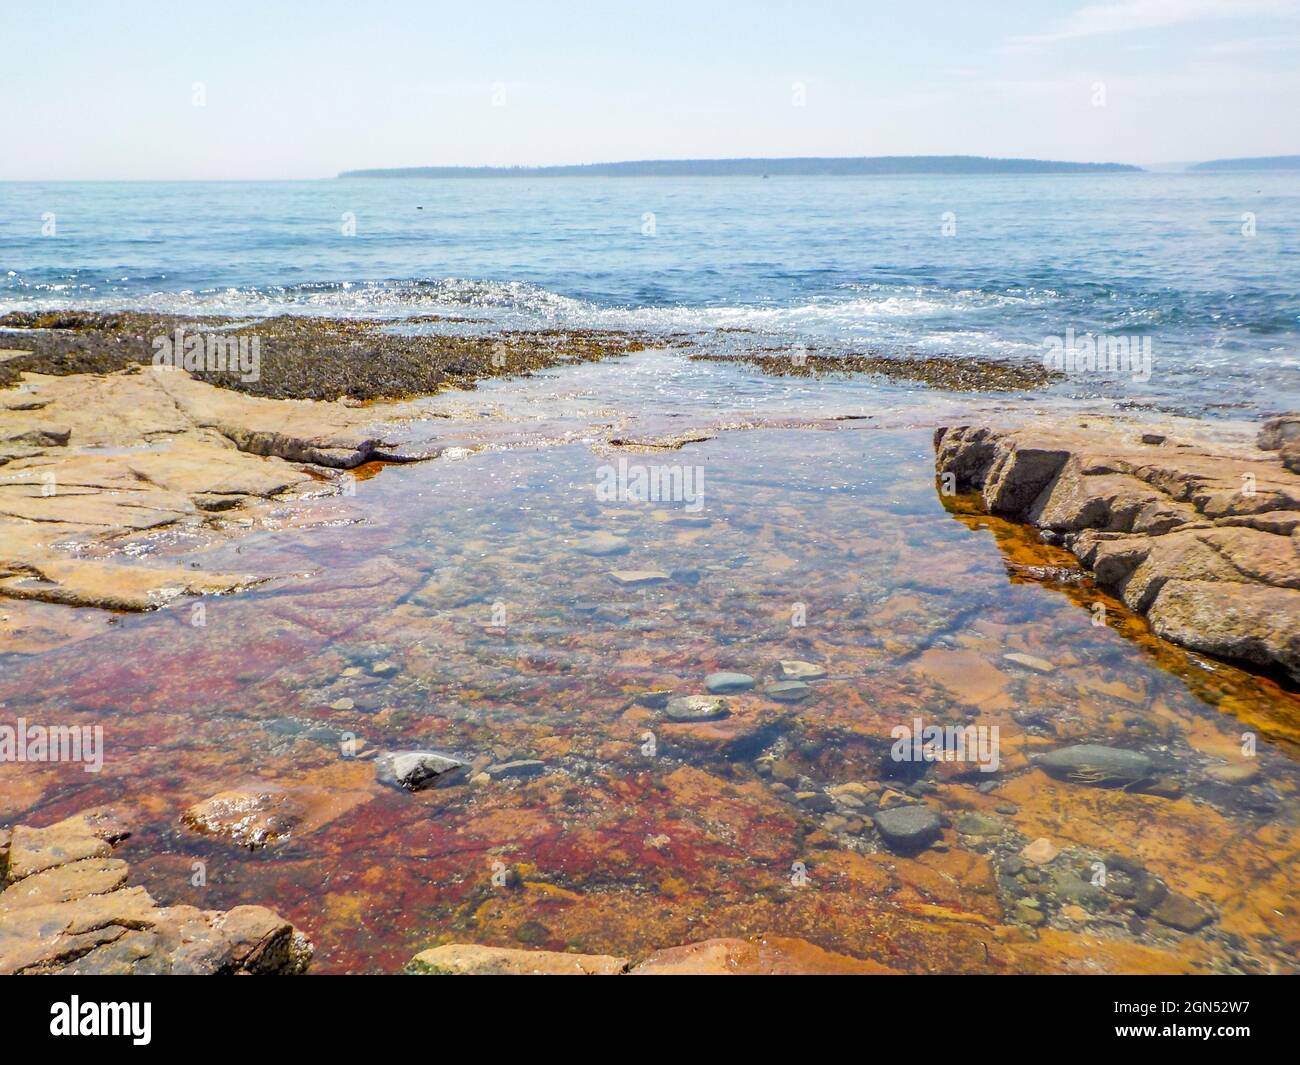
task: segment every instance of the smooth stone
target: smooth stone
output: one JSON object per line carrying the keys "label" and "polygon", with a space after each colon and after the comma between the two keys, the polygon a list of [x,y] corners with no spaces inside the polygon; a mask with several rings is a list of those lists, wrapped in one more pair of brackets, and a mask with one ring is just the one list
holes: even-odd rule
{"label": "smooth stone", "polygon": [[1049,661],[1039,657],[1018,652],[1003,654],[1004,659],[1012,662],[1034,671],[1044,673],[1051,673],[1056,669],[1055,665]]}
{"label": "smooth stone", "polygon": [[824,679],[827,675],[827,671],[822,667],[816,664],[800,660],[781,660],[778,664],[777,674],[784,680],[799,680],[803,681],[820,679]]}
{"label": "smooth stone", "polygon": [[797,703],[807,698],[812,692],[812,688],[807,684],[801,681],[783,681],[767,685],[764,689],[764,694],[769,698],[782,703]]}
{"label": "smooth stone", "polygon": [[966,835],[980,837],[996,837],[1002,834],[1006,826],[1001,820],[977,813],[965,813],[958,817],[954,826],[959,833]]}
{"label": "smooth stone", "polygon": [[608,532],[597,532],[573,544],[575,550],[591,556],[604,557],[625,554],[630,550],[630,545],[623,538]]}
{"label": "smooth stone", "polygon": [[626,587],[638,587],[666,582],[670,579],[670,575],[664,572],[655,570],[633,570],[631,571],[611,571],[609,575],[617,584]]}
{"label": "smooth stone", "polygon": [[1045,838],[1038,838],[1024,847],[1020,852],[1020,857],[1036,865],[1043,865],[1049,863],[1059,855],[1060,851],[1051,841]]}
{"label": "smooth stone", "polygon": [[921,850],[939,838],[941,826],[939,816],[926,806],[915,805],[894,807],[877,812],[872,819],[883,840],[890,849],[900,853],[908,853]]}
{"label": "smooth stone", "polygon": [[485,771],[492,779],[526,779],[541,775],[546,769],[545,763],[539,760],[526,759],[507,762],[488,766]]}
{"label": "smooth stone", "polygon": [[1135,784],[1148,778],[1152,770],[1152,760],[1145,755],[1131,750],[1087,744],[1062,748],[1033,758],[1032,762],[1053,777],[1076,783],[1100,786]]}
{"label": "smooth stone", "polygon": [[1237,785],[1250,784],[1257,780],[1261,774],[1258,766],[1250,763],[1239,763],[1212,767],[1207,770],[1207,775],[1221,783]]}
{"label": "smooth stone", "polygon": [[1185,932],[1194,932],[1212,920],[1213,914],[1190,899],[1170,891],[1153,910],[1151,916],[1161,923]]}
{"label": "smooth stone", "polygon": [[1095,907],[1102,907],[1106,901],[1104,893],[1100,888],[1067,869],[1062,869],[1053,874],[1052,890],[1061,901],[1076,904],[1090,904]]}
{"label": "smooth stone", "polygon": [[395,662],[386,660],[374,664],[370,667],[370,671],[373,675],[380,676],[386,676],[397,672],[399,668]]}
{"label": "smooth stone", "polygon": [[403,752],[382,752],[375,762],[376,779],[387,786],[413,791],[418,791],[441,778],[449,776],[465,766],[465,762],[451,755],[430,751],[407,751]]}
{"label": "smooth stone", "polygon": [[1046,921],[1046,917],[1040,910],[1029,905],[1027,900],[1023,900],[1017,903],[1016,914],[1017,918],[1023,923],[1035,927],[1040,926]]}
{"label": "smooth stone", "polygon": [[742,673],[725,671],[712,673],[706,677],[705,682],[706,689],[712,694],[734,694],[752,689],[756,683],[753,677]]}
{"label": "smooth stone", "polygon": [[342,698],[330,704],[329,709],[337,711],[346,711],[354,709],[355,703],[353,699],[349,698]]}
{"label": "smooth stone", "polygon": [[703,721],[726,716],[729,712],[724,699],[696,695],[669,699],[666,708],[666,716],[671,720],[681,722]]}

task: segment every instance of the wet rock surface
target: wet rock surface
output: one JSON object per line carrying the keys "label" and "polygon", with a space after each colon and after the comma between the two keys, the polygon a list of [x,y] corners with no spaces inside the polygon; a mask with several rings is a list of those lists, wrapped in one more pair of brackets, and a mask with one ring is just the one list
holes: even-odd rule
{"label": "wet rock surface", "polygon": [[1130,429],[1107,426],[1103,420],[1006,430],[982,426],[943,427],[935,431],[936,467],[941,479],[950,476],[957,491],[978,490],[988,512],[1033,524],[1057,538],[1132,609],[1147,616],[1156,634],[1186,647],[1284,672],[1300,682],[1300,542],[1291,535],[1300,513],[1300,477],[1281,462],[1275,450],[1291,440],[1293,416],[1269,422],[1259,434],[1260,450],[1167,442],[1147,443]]}
{"label": "wet rock surface", "polygon": [[186,906],[160,906],[143,887],[125,886],[130,872],[125,862],[109,857],[113,845],[130,835],[124,823],[111,810],[93,809],[41,829],[20,825],[0,833],[0,974],[295,974],[307,969],[313,948],[301,933],[269,909],[259,906],[238,906],[223,913]]}
{"label": "wet rock surface", "polygon": [[453,755],[434,751],[400,751],[380,753],[375,763],[376,780],[387,786],[412,791],[417,791],[453,777],[466,766],[466,762]]}

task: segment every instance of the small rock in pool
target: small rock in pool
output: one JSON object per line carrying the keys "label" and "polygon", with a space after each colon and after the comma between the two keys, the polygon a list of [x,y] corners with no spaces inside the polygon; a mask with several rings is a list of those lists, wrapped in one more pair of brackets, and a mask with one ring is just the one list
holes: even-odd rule
{"label": "small rock in pool", "polygon": [[754,687],[755,681],[753,677],[742,673],[725,671],[712,673],[706,677],[705,684],[707,690],[712,694],[732,694],[746,691]]}
{"label": "small rock in pool", "polygon": [[399,668],[397,664],[389,660],[379,662],[375,663],[370,666],[370,671],[373,675],[380,676],[387,676],[397,672]]}
{"label": "small rock in pool", "polygon": [[337,711],[346,711],[354,709],[355,703],[353,699],[349,698],[341,698],[330,704],[329,709]]}
{"label": "small rock in pool", "polygon": [[1059,850],[1048,838],[1038,838],[1024,847],[1020,852],[1020,857],[1036,865],[1043,865],[1051,862],[1060,854]]}
{"label": "small rock in pool", "polygon": [[958,832],[965,835],[979,837],[993,837],[1000,836],[1005,829],[1005,823],[996,818],[975,812],[968,812],[958,817],[955,823],[955,827]]}
{"label": "small rock in pool", "polygon": [[817,664],[800,660],[781,660],[778,664],[777,673],[780,678],[786,680],[799,680],[803,681],[820,679],[824,679],[827,675],[826,670]]}
{"label": "small rock in pool", "polygon": [[603,531],[599,531],[574,543],[574,549],[584,554],[600,557],[619,555],[627,553],[630,549],[628,542],[615,534]]}
{"label": "small rock in pool", "polygon": [[1213,914],[1186,897],[1170,891],[1154,909],[1151,915],[1159,922],[1185,932],[1194,932],[1213,919]]}
{"label": "small rock in pool", "polygon": [[1151,759],[1140,752],[1089,744],[1082,744],[1063,748],[1032,758],[1033,763],[1050,775],[1070,782],[1100,786],[1119,786],[1136,784],[1150,777],[1153,765]]}
{"label": "small rock in pool", "polygon": [[616,583],[625,587],[641,587],[665,582],[670,579],[669,574],[654,570],[635,570],[631,571],[611,571],[609,575]]}
{"label": "small rock in pool", "polygon": [[666,707],[666,715],[671,721],[686,722],[703,721],[727,716],[729,711],[725,700],[706,696],[687,696],[669,700]]}
{"label": "small rock in pool", "polygon": [[526,779],[540,775],[545,771],[545,763],[539,760],[523,759],[488,766],[485,771],[492,779]]}
{"label": "small rock in pool", "polygon": [[873,818],[876,828],[885,844],[893,851],[906,854],[922,850],[940,837],[940,817],[925,805],[895,806],[876,813]]}
{"label": "small rock in pool", "polygon": [[1004,654],[1002,658],[1034,671],[1044,673],[1049,673],[1055,670],[1055,665],[1046,659],[1031,655],[1017,652]]}
{"label": "small rock in pool", "polygon": [[404,751],[400,752],[384,752],[377,757],[375,765],[376,777],[379,782],[388,786],[413,791],[421,790],[440,779],[453,776],[467,764],[453,755],[430,751]]}
{"label": "small rock in pool", "polygon": [[813,692],[811,686],[800,681],[782,681],[767,685],[764,689],[764,694],[769,698],[782,703],[794,703],[802,701],[807,698]]}
{"label": "small rock in pool", "polygon": [[1207,775],[1220,783],[1238,785],[1254,783],[1261,775],[1258,766],[1247,763],[1235,763],[1226,765],[1212,767],[1207,770]]}

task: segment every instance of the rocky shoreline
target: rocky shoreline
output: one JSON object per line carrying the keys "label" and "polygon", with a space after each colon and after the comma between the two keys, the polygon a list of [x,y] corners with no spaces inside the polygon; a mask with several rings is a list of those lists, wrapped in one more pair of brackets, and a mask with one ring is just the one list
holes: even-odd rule
{"label": "rocky shoreline", "polygon": [[[337,403],[261,399],[216,387],[181,371],[135,368],[110,375],[24,375],[21,385],[0,394],[0,598],[133,611],[153,609],[183,594],[225,594],[257,582],[255,575],[204,572],[155,564],[133,564],[120,555],[131,540],[167,529],[231,527],[257,505],[277,497],[339,489],[339,473],[375,461],[408,461],[426,454],[404,452],[392,434],[393,425],[413,412],[399,405],[363,408]],[[96,547],[114,547],[113,559],[95,557]]]}
{"label": "rocky shoreline", "polygon": [[1300,683],[1300,475],[1296,474],[1300,415],[1275,418],[1262,427],[1255,448],[1206,445],[1095,418],[1067,426],[1056,423],[1009,429],[971,425],[939,427],[934,438],[940,492],[979,492],[987,512],[1037,527],[1044,542],[1065,547],[1088,568],[1100,586],[1114,591],[1132,611],[1146,616],[1155,634],[1189,649],[1250,664]]}
{"label": "rocky shoreline", "polygon": [[192,974],[298,974],[308,968],[313,948],[304,935],[272,911],[262,906],[239,906],[225,912],[199,910],[192,906],[160,906],[143,887],[127,886],[130,871],[126,862],[112,856],[113,847],[131,834],[128,827],[114,811],[96,807],[41,829],[22,825],[0,831],[0,975],[69,974]]}

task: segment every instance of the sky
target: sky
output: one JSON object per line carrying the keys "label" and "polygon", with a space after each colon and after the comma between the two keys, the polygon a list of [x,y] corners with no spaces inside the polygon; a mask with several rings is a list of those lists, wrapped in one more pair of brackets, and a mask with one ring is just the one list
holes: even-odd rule
{"label": "sky", "polygon": [[669,0],[386,2],[226,2],[214,4],[0,1],[5,53],[0,69],[0,180],[325,178],[349,168],[431,165],[534,165],[643,159],[821,155],[968,154],[1147,164],[1300,152],[1300,0],[805,0]]}

